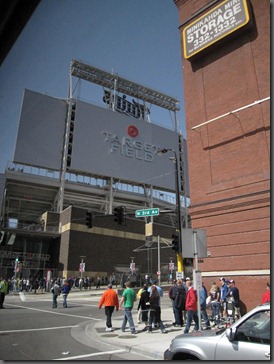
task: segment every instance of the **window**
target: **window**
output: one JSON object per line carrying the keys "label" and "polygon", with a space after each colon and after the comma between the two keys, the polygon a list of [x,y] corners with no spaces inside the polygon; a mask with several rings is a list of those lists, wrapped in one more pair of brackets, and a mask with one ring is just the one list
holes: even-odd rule
{"label": "window", "polygon": [[241,325],[237,329],[236,336],[236,340],[241,341],[246,341],[254,343],[270,344],[270,310],[264,310],[254,314],[253,316],[249,318]]}

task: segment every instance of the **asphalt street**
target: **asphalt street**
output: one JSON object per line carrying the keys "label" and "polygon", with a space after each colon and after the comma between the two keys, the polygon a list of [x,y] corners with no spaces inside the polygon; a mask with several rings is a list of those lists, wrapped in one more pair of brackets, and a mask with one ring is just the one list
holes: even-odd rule
{"label": "asphalt street", "polygon": [[136,327],[137,334],[131,335],[129,328],[123,334],[121,327],[123,316],[123,309],[113,313],[112,323],[114,331],[110,332],[105,332],[105,316],[104,309],[98,310],[98,303],[102,293],[106,288],[99,289],[71,291],[68,297],[68,308],[62,308],[62,296],[58,298],[59,304],[56,309],[52,309],[52,293],[29,293],[21,294],[12,292],[6,296],[4,305],[5,309],[0,310],[0,359],[13,361],[22,360],[145,360],[162,360],[164,351],[168,348],[173,337],[182,333],[183,328],[173,327],[174,318],[171,304],[166,291],[161,301],[162,320],[168,333],[164,334],[158,329],[154,329],[151,335],[143,331],[144,324],[137,324],[137,302],[133,310],[133,316]]}

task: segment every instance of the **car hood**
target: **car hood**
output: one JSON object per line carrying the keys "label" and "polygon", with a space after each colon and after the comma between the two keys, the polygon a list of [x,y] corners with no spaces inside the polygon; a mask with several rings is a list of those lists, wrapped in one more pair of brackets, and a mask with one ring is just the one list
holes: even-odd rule
{"label": "car hood", "polygon": [[221,329],[219,330],[210,330],[198,331],[185,334],[181,334],[175,337],[174,340],[178,339],[177,338],[181,339],[183,338],[187,340],[190,340],[195,337],[205,337],[203,338],[211,337],[209,338],[216,337],[220,337],[221,334],[225,332],[226,329]]}

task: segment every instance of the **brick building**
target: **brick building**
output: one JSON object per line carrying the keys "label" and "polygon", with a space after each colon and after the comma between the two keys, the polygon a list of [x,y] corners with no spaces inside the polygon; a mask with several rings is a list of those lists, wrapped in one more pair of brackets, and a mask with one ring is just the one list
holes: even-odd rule
{"label": "brick building", "polygon": [[231,1],[187,0],[173,0],[178,8],[181,39],[188,154],[191,205],[189,211],[192,221],[192,228],[206,228],[209,257],[199,264],[206,286],[210,287],[212,281],[218,281],[219,276],[234,279],[239,290],[244,309],[249,309],[260,303],[267,282],[270,278],[270,2],[266,0],[235,0]]}

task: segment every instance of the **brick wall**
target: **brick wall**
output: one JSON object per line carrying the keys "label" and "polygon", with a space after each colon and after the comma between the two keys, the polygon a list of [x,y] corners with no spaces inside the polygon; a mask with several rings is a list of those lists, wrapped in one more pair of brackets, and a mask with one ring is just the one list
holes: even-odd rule
{"label": "brick wall", "polygon": [[[205,258],[199,266],[208,284],[215,277],[233,274],[241,291],[242,298],[248,308],[258,304],[270,274],[270,101],[268,100],[211,122],[194,130],[192,128],[202,123],[270,96],[270,1],[251,1],[251,17],[254,13],[254,25],[238,33],[236,37],[231,37],[207,49],[193,60],[184,60],[182,42],[182,57],[186,122],[191,205],[189,209],[193,228],[205,228],[207,233],[207,245],[212,257]],[[213,2],[200,0],[195,1],[175,0],[179,14],[180,32],[191,22],[195,20],[195,13]],[[218,5],[222,0],[211,7]],[[207,8],[204,12],[211,10]]]}

